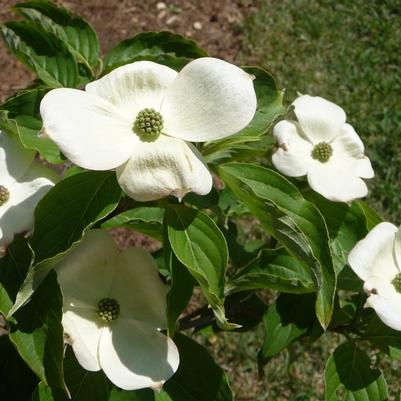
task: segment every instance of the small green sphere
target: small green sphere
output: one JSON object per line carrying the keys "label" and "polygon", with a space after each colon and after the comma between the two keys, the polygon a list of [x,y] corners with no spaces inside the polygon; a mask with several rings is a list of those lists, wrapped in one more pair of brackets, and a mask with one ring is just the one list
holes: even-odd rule
{"label": "small green sphere", "polygon": [[97,313],[101,320],[102,320],[107,323],[111,321],[116,320],[119,315],[120,311],[120,307],[118,302],[114,299],[110,298],[104,298],[98,302],[97,309]]}
{"label": "small green sphere", "polygon": [[401,273],[398,273],[394,278],[392,281],[392,283],[394,287],[398,293],[401,293]]}
{"label": "small green sphere", "polygon": [[325,163],[329,160],[333,153],[333,149],[331,145],[325,142],[321,142],[314,146],[314,147],[311,153],[312,158],[313,158],[321,162],[321,163]]}
{"label": "small green sphere", "polygon": [[146,108],[139,112],[134,123],[133,129],[135,133],[139,135],[142,140],[150,142],[156,140],[162,132],[164,122],[163,118],[161,114],[155,110],[151,108]]}
{"label": "small green sphere", "polygon": [[0,206],[4,205],[9,199],[10,197],[10,193],[8,189],[2,185],[0,185]]}

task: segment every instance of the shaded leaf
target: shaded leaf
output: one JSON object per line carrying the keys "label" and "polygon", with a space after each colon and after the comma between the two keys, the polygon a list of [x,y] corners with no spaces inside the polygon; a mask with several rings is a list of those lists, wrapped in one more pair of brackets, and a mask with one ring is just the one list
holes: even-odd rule
{"label": "shaded leaf", "polygon": [[248,263],[245,267],[240,270],[232,277],[227,285],[227,293],[232,293],[249,290],[269,288],[282,292],[295,293],[305,293],[314,291],[314,283],[308,271],[297,259],[292,256],[284,249],[265,249],[259,252],[257,257]]}
{"label": "shaded leaf", "polygon": [[53,88],[62,87],[75,87],[78,82],[78,69],[76,61],[68,50],[64,42],[51,33],[47,32],[41,27],[31,22],[22,21],[16,22],[8,22],[2,26],[1,31],[4,39],[9,48],[16,56],[19,60],[32,70],[44,83]]}
{"label": "shaded leaf", "polygon": [[56,5],[51,1],[30,1],[23,3],[16,4],[13,8],[22,15],[32,21],[37,23],[48,32],[53,34],[67,45],[68,49],[75,58],[77,62],[83,62],[91,71],[94,77],[94,69],[97,65],[99,61],[99,44],[96,32],[93,29],[82,17],[73,15],[66,9]]}
{"label": "shaded leaf", "polygon": [[130,39],[124,40],[106,54],[104,62],[105,71],[107,72],[119,66],[139,60],[147,60],[170,66],[171,68],[180,69],[192,59],[207,56],[207,53],[200,49],[195,42],[180,35],[164,31],[162,32],[147,32],[139,34]]}
{"label": "shaded leaf", "polygon": [[225,183],[237,197],[241,199],[259,220],[267,232],[283,244],[286,248],[310,273],[313,278],[317,293],[316,308],[316,314],[323,328],[327,328],[330,321],[333,309],[334,297],[336,286],[336,275],[333,264],[329,242],[329,238],[326,224],[318,209],[310,202],[304,199],[298,189],[282,176],[274,171],[261,166],[241,163],[230,163],[219,166],[218,170],[221,177]]}
{"label": "shaded leaf", "polygon": [[274,303],[270,305],[263,318],[265,333],[265,337],[263,346],[258,355],[258,361],[260,366],[266,364],[270,358],[276,355],[284,349],[297,338],[304,335],[310,330],[314,323],[314,314],[315,294],[297,295],[281,294]]}
{"label": "shaded leaf", "polygon": [[383,376],[379,370],[371,368],[371,362],[368,356],[351,342],[345,342],[338,347],[330,356],[327,362],[325,372],[325,401],[384,401],[388,399],[388,394],[387,385]]}
{"label": "shaded leaf", "polygon": [[30,302],[22,308],[13,316],[16,322],[11,324],[10,338],[20,355],[41,380],[41,381],[50,386],[60,388],[65,388],[63,373],[63,360],[64,350],[63,329],[61,324],[62,308],[62,295],[56,279],[56,275],[54,272],[48,276],[40,287],[33,296]]}
{"label": "shaded leaf", "polygon": [[39,89],[26,90],[19,93],[15,96],[7,100],[4,104],[0,106],[0,128],[18,135],[23,146],[28,149],[33,149],[39,152],[44,159],[51,163],[63,163],[61,156],[60,151],[55,143],[50,139],[40,134],[42,127],[42,123],[39,111],[40,102],[48,90],[39,88]]}

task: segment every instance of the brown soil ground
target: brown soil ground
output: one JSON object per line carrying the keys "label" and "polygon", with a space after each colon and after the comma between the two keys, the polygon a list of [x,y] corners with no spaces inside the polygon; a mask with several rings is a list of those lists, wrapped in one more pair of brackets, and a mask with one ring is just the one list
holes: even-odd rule
{"label": "brown soil ground", "polygon": [[[251,2],[243,1],[219,0],[180,0],[162,2],[143,0],[114,0],[110,1],[92,0],[59,0],[57,3],[82,16],[90,22],[98,33],[103,53],[113,47],[120,41],[143,31],[152,31],[169,30],[192,38],[212,56],[234,62],[241,45],[241,23],[243,18],[252,7]],[[2,41],[0,47],[0,102],[28,84],[32,78],[31,73],[9,53]],[[19,1],[13,0],[0,0],[0,23],[16,18],[10,7]]]}

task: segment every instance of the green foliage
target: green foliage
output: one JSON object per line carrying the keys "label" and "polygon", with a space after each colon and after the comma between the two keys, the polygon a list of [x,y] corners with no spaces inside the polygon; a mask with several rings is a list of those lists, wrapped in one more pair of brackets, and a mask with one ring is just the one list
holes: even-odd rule
{"label": "green foliage", "polygon": [[336,276],[331,255],[326,224],[322,216],[314,204],[305,200],[299,191],[288,181],[278,173],[263,167],[249,164],[232,163],[220,166],[219,172],[226,185],[242,200],[259,220],[265,229],[282,243],[292,255],[298,259],[310,273],[313,278],[317,292],[316,313],[321,325],[325,328],[329,325],[333,309],[334,296],[336,287]]}
{"label": "green foliage", "polygon": [[21,61],[37,75],[40,80],[50,87],[54,88],[61,87],[74,87],[78,82],[78,67],[76,62],[64,42],[52,34],[48,32],[40,25],[35,24],[31,22],[22,21],[20,22],[11,22],[7,23],[1,28],[1,32],[5,41],[9,48],[16,56]]}
{"label": "green foliage", "polygon": [[16,134],[25,148],[29,149],[33,149],[39,152],[42,157],[49,162],[57,164],[63,162],[60,152],[56,144],[48,138],[41,132],[42,124],[39,111],[40,103],[47,91],[43,88],[24,90],[8,100],[0,106],[0,127],[6,131]]}
{"label": "green foliage", "polygon": [[18,312],[14,314],[15,323],[11,323],[11,325],[9,337],[20,355],[28,365],[46,385],[57,388],[65,388],[63,372],[63,360],[64,352],[63,329],[61,324],[62,308],[62,298],[60,289],[57,283],[55,272],[51,272],[33,296],[29,304],[21,308]]}
{"label": "green foliage", "polygon": [[159,400],[157,395],[155,401],[208,401],[212,400],[217,401],[233,401],[233,396],[229,386],[227,377],[223,370],[216,364],[204,348],[184,335],[179,334],[175,337],[175,341],[180,352],[180,366],[176,374],[164,385],[164,391],[168,394],[167,398],[163,397]]}
{"label": "green foliage", "polygon": [[167,65],[173,68],[180,69],[192,59],[207,56],[206,52],[199,48],[194,41],[170,32],[146,32],[139,34],[132,38],[123,41],[106,54],[104,62],[105,72],[109,71],[121,65],[141,60],[148,60]]}
{"label": "green foliage", "polygon": [[165,209],[160,207],[151,207],[141,206],[121,213],[113,217],[102,224],[102,228],[106,228],[124,227],[138,231],[148,235],[156,239],[161,240],[163,239],[162,225]]}
{"label": "green foliage", "polygon": [[166,212],[166,222],[169,241],[173,251],[177,258],[188,270],[198,282],[215,313],[219,323],[224,328],[236,327],[228,323],[225,317],[224,307],[223,303],[224,299],[225,275],[227,267],[228,256],[227,245],[224,236],[214,222],[205,213],[178,205],[169,207]]}
{"label": "green foliage", "polygon": [[345,342],[337,348],[329,358],[327,362],[325,373],[325,381],[326,385],[325,398],[326,401],[384,401],[388,399],[388,394],[387,385],[383,376],[379,370],[370,368],[371,362],[365,353],[350,342]]}
{"label": "green foliage", "polygon": [[74,16],[65,9],[60,7],[49,1],[30,1],[15,5],[14,10],[23,16],[39,25],[48,32],[54,35],[63,42],[74,57],[76,61],[85,65],[91,73],[93,78],[95,75],[95,70],[99,61],[99,44],[96,32],[93,29],[84,19],[78,16]]}
{"label": "green foliage", "polygon": [[268,310],[265,314],[263,320],[265,332],[265,338],[263,346],[258,355],[259,364],[264,365],[272,357],[276,355],[291,344],[294,340],[307,333],[312,327],[314,323],[314,310],[315,296],[311,294],[300,296],[281,294],[274,303],[270,305]]}
{"label": "green foliage", "polygon": [[284,248],[279,249],[263,249],[256,258],[250,261],[243,269],[239,270],[231,277],[227,287],[228,293],[232,293],[250,290],[269,288],[282,292],[293,293],[305,293],[314,291],[314,283],[307,269],[296,259],[291,256]]}

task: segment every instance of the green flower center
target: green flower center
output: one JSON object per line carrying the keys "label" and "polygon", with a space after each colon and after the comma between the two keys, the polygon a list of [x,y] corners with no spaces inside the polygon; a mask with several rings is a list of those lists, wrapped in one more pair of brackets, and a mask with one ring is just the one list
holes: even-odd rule
{"label": "green flower center", "polygon": [[0,185],[0,206],[4,205],[9,199],[10,197],[10,193],[8,189],[2,185]]}
{"label": "green flower center", "polygon": [[311,153],[312,158],[313,158],[323,163],[327,162],[329,160],[333,153],[333,149],[331,145],[325,142],[321,142],[314,146],[314,147]]}
{"label": "green flower center", "polygon": [[164,121],[162,115],[158,112],[151,108],[146,108],[139,112],[135,120],[133,128],[134,132],[139,135],[142,140],[149,142],[156,140],[159,136],[163,128]]}
{"label": "green flower center", "polygon": [[118,302],[114,299],[110,298],[104,298],[98,302],[97,309],[97,313],[100,319],[106,322],[110,322],[111,321],[116,320],[119,315],[120,311],[120,307]]}
{"label": "green flower center", "polygon": [[401,293],[401,273],[398,273],[391,282],[398,293]]}

